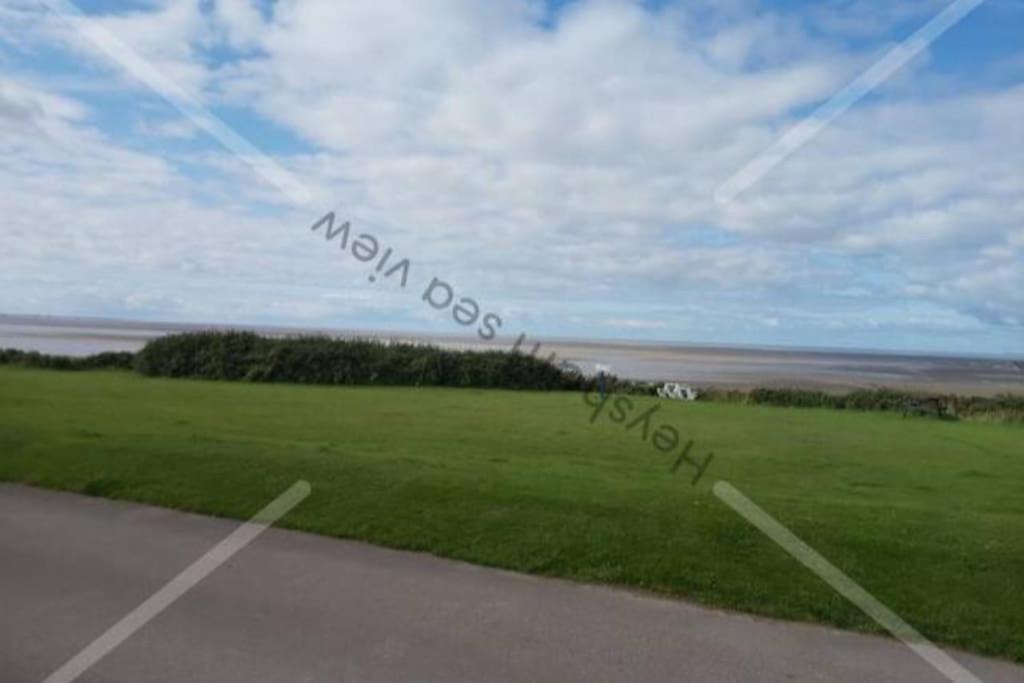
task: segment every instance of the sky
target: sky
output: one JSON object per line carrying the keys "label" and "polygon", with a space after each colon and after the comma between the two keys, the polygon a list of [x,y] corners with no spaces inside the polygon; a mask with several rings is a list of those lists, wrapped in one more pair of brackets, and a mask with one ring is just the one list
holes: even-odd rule
{"label": "sky", "polygon": [[[309,201],[296,202],[82,36],[82,20],[55,15],[41,0],[0,0],[0,313],[473,334],[445,307],[435,308],[421,295],[435,277],[501,320],[499,340],[530,336],[1022,355],[1024,344],[1024,0],[987,0],[889,79],[731,202],[716,202],[715,189],[782,135],[951,3],[939,1],[557,0],[151,0],[127,2],[77,0],[77,7],[306,187]],[[329,210],[410,263],[409,284],[371,276],[373,267],[309,228]]]}

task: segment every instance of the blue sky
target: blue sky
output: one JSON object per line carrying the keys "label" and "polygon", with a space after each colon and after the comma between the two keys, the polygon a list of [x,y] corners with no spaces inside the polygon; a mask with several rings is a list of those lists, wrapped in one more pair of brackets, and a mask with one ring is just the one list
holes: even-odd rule
{"label": "blue sky", "polygon": [[[463,331],[446,312],[432,311],[419,296],[436,275],[502,318],[501,337],[556,336],[1008,354],[1024,354],[1024,2],[989,0],[751,189],[725,206],[712,200],[716,186],[948,4],[944,2],[702,2],[591,0],[545,4],[532,0],[338,1],[163,0],[78,2],[79,7],[308,187],[313,200],[298,206],[80,36],[79,27],[45,11],[33,0],[0,0],[0,224],[6,247],[0,258],[0,312],[450,332]],[[364,265],[316,240],[307,228],[329,209],[411,258],[414,278],[406,290],[367,281]]]}

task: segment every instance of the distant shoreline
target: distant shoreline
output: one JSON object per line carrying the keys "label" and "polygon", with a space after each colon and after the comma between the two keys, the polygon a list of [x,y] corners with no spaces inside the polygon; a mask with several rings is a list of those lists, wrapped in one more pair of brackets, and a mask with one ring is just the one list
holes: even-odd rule
{"label": "distant shoreline", "polygon": [[[998,357],[966,357],[923,353],[762,347],[637,341],[529,338],[522,348],[527,354],[539,340],[542,358],[556,352],[559,358],[592,368],[594,364],[610,365],[613,373],[628,379],[651,381],[676,381],[728,389],[749,389],[760,386],[806,388],[838,393],[861,388],[882,388],[989,396],[1005,393],[1024,393],[1024,361]],[[270,336],[323,335],[341,338],[374,338],[433,344],[444,348],[510,350],[515,340],[498,339],[486,342],[474,337],[445,334],[429,334],[382,330],[349,330],[252,325],[151,322],[110,319],[0,314],[0,347],[55,354],[78,356],[107,351],[136,351],[150,340],[170,333],[206,330],[250,330]]]}
{"label": "distant shoreline", "polygon": [[[261,333],[289,335],[318,334],[343,337],[409,339],[441,339],[468,343],[477,340],[476,336],[400,330],[353,328],[284,326],[278,325],[202,322],[148,321],[117,318],[15,314],[0,313],[0,325],[32,325],[69,328],[124,329],[143,331],[181,332],[211,330],[255,331]],[[662,348],[690,350],[714,350],[722,352],[756,352],[803,355],[879,356],[893,358],[923,358],[1024,362],[1024,354],[965,354],[935,351],[871,349],[836,347],[812,347],[659,340],[600,338],[579,338],[546,336],[536,338],[545,343],[579,346],[635,348],[639,349]],[[504,346],[504,340],[496,339],[491,345]]]}

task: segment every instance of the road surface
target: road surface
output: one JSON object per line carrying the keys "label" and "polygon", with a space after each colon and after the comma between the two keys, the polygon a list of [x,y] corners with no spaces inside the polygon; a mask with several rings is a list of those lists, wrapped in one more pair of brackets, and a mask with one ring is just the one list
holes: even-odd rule
{"label": "road surface", "polygon": [[[133,683],[194,681],[253,683],[334,681],[581,681],[787,681],[944,681],[943,677],[898,642],[825,628],[749,617],[614,589],[531,577],[415,554],[281,530],[269,530],[79,678],[84,683]],[[237,523],[137,505],[0,484],[0,682],[38,683],[236,528]],[[1024,668],[960,653],[952,654],[986,683],[1024,680]]]}

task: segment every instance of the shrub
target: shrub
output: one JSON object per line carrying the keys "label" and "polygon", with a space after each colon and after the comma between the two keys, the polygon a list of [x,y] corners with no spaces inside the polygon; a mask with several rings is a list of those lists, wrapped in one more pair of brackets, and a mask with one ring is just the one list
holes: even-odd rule
{"label": "shrub", "polygon": [[714,387],[699,387],[697,401],[723,402],[732,403],[746,403],[748,400],[748,392],[740,389],[729,389]]}
{"label": "shrub", "polygon": [[745,392],[719,389],[701,389],[701,400],[736,402],[788,407],[821,407],[839,409],[897,412],[905,416],[924,416],[945,419],[964,419],[1009,422],[1024,422],[1024,396],[1004,395],[993,397],[961,396],[949,394],[934,394],[886,389],[872,389],[856,390],[846,394],[830,394],[821,391],[789,388],[758,388]]}
{"label": "shrub", "polygon": [[843,398],[820,391],[784,388],[780,389],[768,388],[757,388],[748,393],[748,403],[782,406],[803,407],[819,407],[840,408],[844,407]]}
{"label": "shrub", "polygon": [[152,376],[188,377],[229,380],[240,380],[245,378],[255,362],[264,357],[271,347],[272,341],[249,332],[204,332],[166,336],[148,342],[144,348],[136,354],[134,366],[139,373]]}
{"label": "shrub", "polygon": [[134,354],[126,352],[106,352],[83,357],[76,357],[42,354],[34,351],[29,352],[13,349],[1,349],[0,354],[0,365],[12,365],[35,368],[65,370],[114,369],[132,369],[133,365]]}
{"label": "shrub", "polygon": [[269,338],[246,332],[202,332],[167,336],[150,342],[136,356],[135,367],[142,375],[261,382],[283,382],[327,384],[472,387],[545,390],[582,388],[588,380],[564,371],[547,361],[519,353],[490,351],[483,352],[446,350],[432,346],[408,344],[393,344],[369,340],[341,340],[324,337]]}

